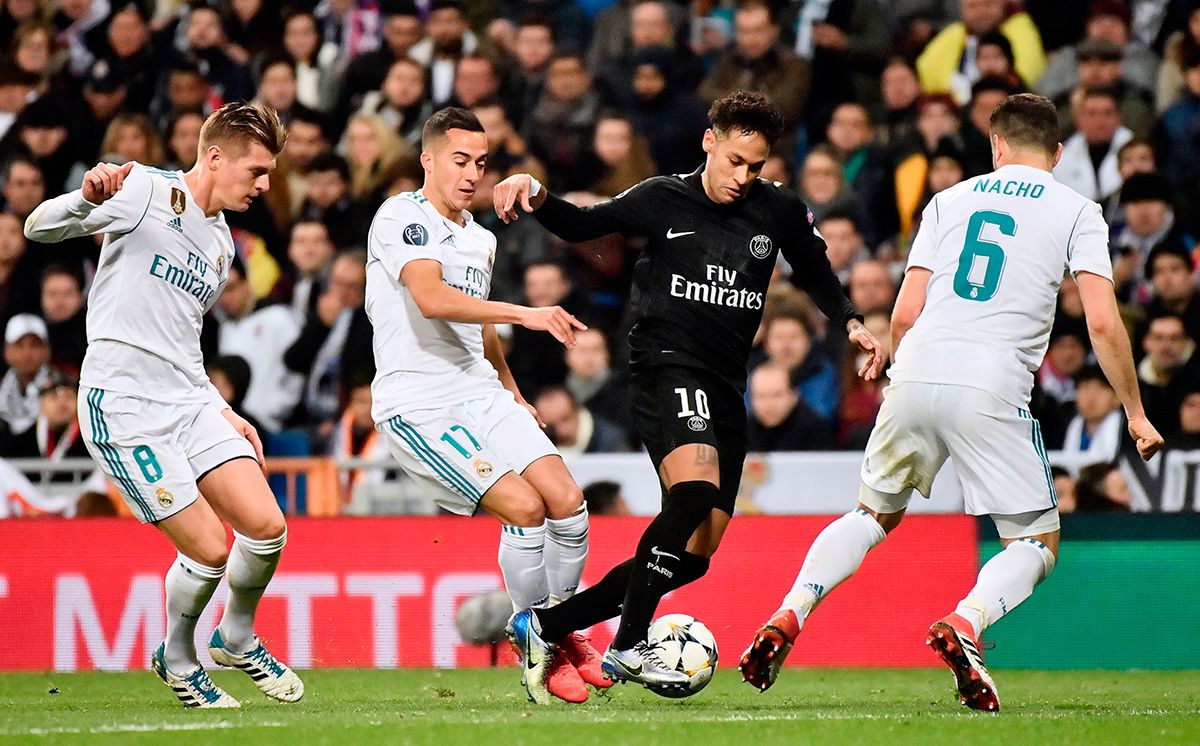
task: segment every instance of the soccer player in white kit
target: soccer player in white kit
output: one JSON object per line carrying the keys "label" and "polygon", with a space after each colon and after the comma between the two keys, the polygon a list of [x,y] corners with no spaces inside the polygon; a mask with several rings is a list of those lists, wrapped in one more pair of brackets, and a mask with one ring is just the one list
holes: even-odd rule
{"label": "soccer player in white kit", "polygon": [[[262,446],[257,432],[224,401],[205,374],[199,340],[203,317],[222,291],[235,250],[222,210],[245,210],[269,185],[269,175],[286,137],[275,111],[231,102],[212,114],[202,126],[197,164],[188,172],[165,171],[130,162],[122,166],[101,163],[84,175],[82,188],[41,203],[27,218],[24,234],[33,241],[49,242],[102,233],[104,241],[88,305],[88,347],[80,374],[79,421],[90,453],[141,522],[154,524],[179,551],[166,576],[166,639],[152,657],[151,666],[186,707],[239,708],[239,702],[214,684],[197,659],[195,625],[224,575],[230,588],[224,614],[210,641],[209,652],[216,663],[245,671],[265,695],[289,703],[301,699],[304,687],[295,673],[269,653],[253,632],[255,610],[273,574],[287,537],[284,518],[262,472]],[[222,520],[232,525],[236,538],[229,550]]]}
{"label": "soccer player in white kit", "polygon": [[858,508],[826,527],[813,543],[796,580],[775,616],[760,630],[740,662],[744,680],[763,691],[772,685],[807,616],[819,602],[858,568],[868,551],[900,524],[914,488],[927,497],[936,474],[949,456],[960,476],[967,513],[993,517],[1004,549],[981,568],[976,584],[953,613],[931,625],[927,642],[955,674],[961,702],[974,710],[999,711],[999,699],[980,652],[980,633],[1023,602],[1055,566],[1059,536],[1057,500],[1039,425],[1027,409],[1034,375],[1044,356],[1064,270],[1078,282],[1095,355],[1122,402],[1139,454],[1147,460],[1162,446],[1162,438],[1144,415],[1128,338],[1115,301],[1105,222],[1099,205],[1054,180],[1051,171],[1061,154],[1057,114],[1051,101],[1021,93],[1008,98],[990,115],[994,172],[965,181],[934,196],[925,210],[891,319],[895,362],[861,470],[862,484]]}
{"label": "soccer player in white kit", "polygon": [[[423,127],[421,161],[426,177],[421,190],[392,196],[377,210],[368,235],[366,309],[374,329],[373,348],[378,371],[372,385],[374,419],[392,454],[410,476],[433,487],[438,505],[454,514],[471,515],[482,509],[502,521],[499,562],[509,596],[517,610],[558,602],[576,592],[587,555],[588,517],[581,492],[539,424],[536,412],[521,395],[505,361],[495,323],[509,323],[549,332],[568,347],[575,345],[574,330],[587,328],[561,307],[532,308],[487,300],[496,245],[494,234],[478,225],[466,209],[483,174],[488,151],[488,139],[477,117],[466,109],[448,108],[435,113]],[[545,691],[575,703],[587,698],[586,682],[601,688],[611,684],[599,672],[599,655],[581,634],[568,640],[549,667]]]}

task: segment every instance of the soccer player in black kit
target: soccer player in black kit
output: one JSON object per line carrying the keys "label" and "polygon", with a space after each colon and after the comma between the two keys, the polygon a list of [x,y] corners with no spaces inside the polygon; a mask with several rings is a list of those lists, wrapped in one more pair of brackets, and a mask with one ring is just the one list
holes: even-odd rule
{"label": "soccer player in black kit", "polygon": [[510,176],[495,187],[495,208],[505,222],[519,218],[518,205],[565,241],[580,242],[615,232],[649,239],[635,266],[631,300],[636,322],[630,333],[633,409],[636,424],[664,488],[663,509],[645,530],[633,558],[614,567],[598,584],[551,608],[519,611],[510,622],[510,636],[524,660],[526,689],[533,702],[548,702],[544,679],[558,639],[621,613],[620,627],[600,666],[607,677],[660,689],[686,686],[688,676],[665,666],[646,642],[647,629],[663,594],[703,577],[732,515],[746,453],[745,366],[762,317],[765,294],[780,250],[793,268],[792,280],[870,357],[858,374],[869,380],[878,376],[885,355],[879,342],[864,328],[827,259],[825,243],[811,224],[811,213],[795,192],[757,177],[784,125],[780,111],[761,94],[737,91],[716,101],[708,112],[711,124],[703,139],[705,166],[690,175],[653,176],[606,203],[580,209],[550,194],[527,174]]}

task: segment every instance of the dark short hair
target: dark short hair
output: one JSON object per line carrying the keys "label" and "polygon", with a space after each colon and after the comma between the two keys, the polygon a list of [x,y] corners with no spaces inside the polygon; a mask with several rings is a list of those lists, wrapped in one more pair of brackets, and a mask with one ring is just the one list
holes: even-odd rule
{"label": "dark short hair", "polygon": [[292,107],[289,127],[299,122],[315,126],[320,130],[321,136],[328,140],[329,138],[329,125],[326,118],[322,113],[317,111],[298,102],[295,102]]}
{"label": "dark short hair", "polygon": [[1151,250],[1146,260],[1145,269],[1147,277],[1152,280],[1156,272],[1155,267],[1158,260],[1163,257],[1176,257],[1187,269],[1191,270],[1193,265],[1191,254],[1181,245],[1166,243],[1161,243]]}
{"label": "dark short hair", "polygon": [[1087,88],[1083,91],[1081,102],[1089,98],[1101,97],[1110,99],[1119,111],[1121,103],[1121,96],[1117,89],[1113,86],[1103,86],[1095,86]]}
{"label": "dark short hair", "polygon": [[1026,92],[1008,96],[990,115],[990,126],[993,133],[1004,138],[1015,146],[1037,147],[1049,155],[1053,155],[1058,147],[1060,131],[1056,107],[1048,98]]}
{"label": "dark short hair", "polygon": [[1077,387],[1087,381],[1093,381],[1098,382],[1112,390],[1112,385],[1108,380],[1099,365],[1093,364],[1083,367],[1074,377],[1074,381]]}
{"label": "dark short hair", "polygon": [[1015,66],[1015,57],[1011,42],[1004,34],[997,30],[989,32],[980,36],[977,42],[977,50],[985,45],[998,47],[1011,66]]}
{"label": "dark short hair", "polygon": [[434,140],[444,137],[450,129],[461,129],[471,132],[485,132],[484,128],[475,114],[469,110],[458,107],[447,107],[436,112],[428,119],[423,128],[421,140],[423,149],[428,149]]}
{"label": "dark short hair", "polygon": [[1180,314],[1170,311],[1160,311],[1151,315],[1146,322],[1146,327],[1147,332],[1156,321],[1165,320],[1170,320],[1178,323],[1186,336],[1191,336],[1187,334],[1187,325],[1184,319]]}
{"label": "dark short hair", "polygon": [[761,134],[770,142],[775,142],[782,135],[784,128],[784,121],[781,111],[764,94],[748,91],[735,91],[719,98],[712,104],[708,112],[711,128],[716,132],[724,134],[736,130]]}
{"label": "dark short hair", "polygon": [[779,25],[779,11],[778,4],[772,0],[739,0],[736,4],[736,12],[749,11],[759,9],[766,9],[771,25]]}
{"label": "dark short hair", "polygon": [[851,210],[843,207],[836,207],[827,211],[816,223],[824,223],[828,221],[847,221],[852,224],[856,231],[861,231],[858,218]]}
{"label": "dark short hair", "polygon": [[62,263],[54,263],[45,267],[41,274],[41,284],[44,285],[46,280],[53,276],[66,276],[73,280],[76,285],[78,290],[82,292],[84,281],[81,271]]}
{"label": "dark short hair", "polygon": [[279,65],[283,65],[289,68],[294,77],[296,73],[296,63],[290,56],[283,52],[279,52],[268,55],[261,60],[256,67],[256,83],[261,84],[263,78],[269,68]]}
{"label": "dark short hair", "polygon": [[350,182],[350,172],[347,162],[342,157],[331,151],[326,151],[314,157],[310,163],[306,173],[310,174],[320,172],[336,171],[343,181]]}

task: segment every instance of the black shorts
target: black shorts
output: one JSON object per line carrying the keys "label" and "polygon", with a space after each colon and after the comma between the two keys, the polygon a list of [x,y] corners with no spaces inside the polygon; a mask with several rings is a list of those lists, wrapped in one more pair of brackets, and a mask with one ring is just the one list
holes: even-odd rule
{"label": "black shorts", "polygon": [[664,458],[679,446],[700,443],[716,447],[719,459],[720,491],[717,508],[732,515],[738,492],[746,453],[746,410],[742,391],[734,383],[698,368],[678,366],[634,367],[631,379],[634,422],[651,458],[657,473]]}

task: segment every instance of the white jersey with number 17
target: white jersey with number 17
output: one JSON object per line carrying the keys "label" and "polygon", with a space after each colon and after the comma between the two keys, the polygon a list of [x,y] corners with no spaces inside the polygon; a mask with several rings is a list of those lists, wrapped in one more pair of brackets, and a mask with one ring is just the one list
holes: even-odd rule
{"label": "white jersey with number 17", "polygon": [[1098,204],[1055,181],[1049,172],[1028,166],[1007,165],[989,174],[971,178],[934,196],[923,213],[921,226],[910,251],[908,266],[932,270],[925,306],[911,330],[904,336],[888,375],[891,380],[964,385],[985,390],[1019,407],[1028,405],[1035,373],[1044,358],[1064,271],[1093,273],[1111,280],[1112,272],[1108,246],[1108,229]]}

